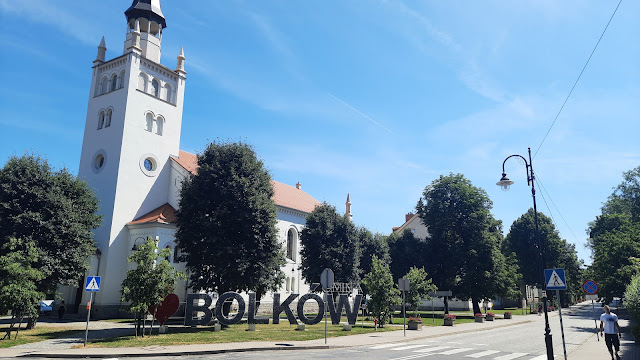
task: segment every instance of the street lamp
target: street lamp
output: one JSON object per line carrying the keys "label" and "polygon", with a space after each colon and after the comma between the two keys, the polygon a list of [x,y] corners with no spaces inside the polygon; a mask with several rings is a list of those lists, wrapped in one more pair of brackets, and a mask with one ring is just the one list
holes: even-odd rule
{"label": "street lamp", "polygon": [[535,186],[534,182],[535,178],[534,172],[532,166],[531,149],[528,148],[529,159],[528,163],[526,158],[520,155],[509,155],[503,162],[503,166],[502,178],[495,184],[501,187],[506,192],[514,182],[507,178],[505,170],[505,164],[507,160],[513,157],[519,157],[524,161],[526,168],[527,181],[531,188],[533,200],[535,226],[536,234],[535,232],[536,241],[539,253],[541,267],[540,272],[542,276],[543,298],[543,302],[545,321],[545,341],[547,353],[547,360],[554,360],[553,351],[552,337],[548,319],[546,289],[546,283],[544,273],[544,262],[542,250],[542,245],[539,236],[539,232],[537,210],[535,192]]}

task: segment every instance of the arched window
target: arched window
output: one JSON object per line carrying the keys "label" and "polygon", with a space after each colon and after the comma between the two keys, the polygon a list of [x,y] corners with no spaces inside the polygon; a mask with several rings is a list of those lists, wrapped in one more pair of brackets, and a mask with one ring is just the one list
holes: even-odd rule
{"label": "arched window", "polygon": [[101,94],[104,94],[108,92],[108,90],[109,82],[107,77],[104,77],[102,80]]}
{"label": "arched window", "polygon": [[162,135],[163,131],[164,118],[162,116],[158,116],[156,120],[156,134],[158,135]]}
{"label": "arched window", "polygon": [[295,277],[292,277],[291,280],[291,284],[290,289],[291,287],[291,292],[294,293],[295,291]]}
{"label": "arched window", "polygon": [[296,250],[295,247],[297,239],[296,240],[297,235],[295,230],[293,229],[289,229],[287,235],[287,251],[286,255],[288,259],[295,261]]}
{"label": "arched window", "polygon": [[140,90],[144,92],[146,92],[147,82],[147,78],[146,74],[142,73],[140,73],[138,80],[138,90]]}
{"label": "arched window", "polygon": [[105,120],[105,115],[104,111],[101,111],[99,114],[99,120],[97,130],[98,128],[98,130],[103,128]]}
{"label": "arched window", "polygon": [[168,249],[168,255],[164,258],[169,262],[171,262],[171,256],[173,252],[172,251],[171,247],[168,245],[164,248],[167,249]]}
{"label": "arched window", "polygon": [[123,88],[124,87],[125,75],[125,71],[123,70],[120,74],[119,88]]}
{"label": "arched window", "polygon": [[290,278],[288,277],[286,277],[286,292],[289,292],[290,290]]}
{"label": "arched window", "polygon": [[117,88],[117,74],[113,74],[111,78],[110,89],[110,91],[115,91]]}
{"label": "arched window", "polygon": [[151,113],[147,113],[146,116],[146,126],[145,130],[151,132],[153,129],[153,121],[154,123],[153,114]]}
{"label": "arched window", "polygon": [[172,96],[173,98],[173,92],[171,87],[168,83],[166,84],[165,85],[165,96],[166,96],[165,100],[168,102],[172,103],[173,101]]}
{"label": "arched window", "polygon": [[105,128],[110,126],[111,122],[112,114],[112,109],[108,109],[106,113],[104,125]]}
{"label": "arched window", "polygon": [[174,263],[178,263],[179,262],[178,259],[180,255],[180,251],[178,246],[176,246],[174,247],[173,256],[173,261]]}
{"label": "arched window", "polygon": [[155,78],[152,82],[152,87],[153,95],[156,97],[160,96],[159,95],[160,85],[159,83]]}

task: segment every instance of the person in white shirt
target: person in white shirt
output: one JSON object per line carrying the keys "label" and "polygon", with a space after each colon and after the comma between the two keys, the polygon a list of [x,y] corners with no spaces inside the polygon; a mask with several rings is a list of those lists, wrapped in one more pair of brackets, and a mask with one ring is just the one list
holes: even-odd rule
{"label": "person in white shirt", "polygon": [[615,359],[620,360],[619,352],[620,342],[619,340],[620,336],[620,328],[618,322],[618,318],[616,314],[611,312],[609,306],[605,304],[604,309],[605,313],[600,316],[600,329],[601,335],[604,331],[605,340],[608,350],[611,355],[611,359],[614,360],[614,354],[613,349],[615,346]]}

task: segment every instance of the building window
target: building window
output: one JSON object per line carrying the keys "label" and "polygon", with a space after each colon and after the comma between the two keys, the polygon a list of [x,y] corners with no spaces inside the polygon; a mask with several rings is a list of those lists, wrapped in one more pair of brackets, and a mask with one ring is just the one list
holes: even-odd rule
{"label": "building window", "polygon": [[108,90],[109,82],[107,77],[105,77],[102,79],[101,94],[104,94],[108,92]]}
{"label": "building window", "polygon": [[289,292],[290,290],[290,278],[288,277],[286,277],[286,292]]}
{"label": "building window", "polygon": [[159,97],[159,93],[160,87],[159,83],[155,78],[152,82],[153,95],[156,97]]}
{"label": "building window", "polygon": [[144,167],[147,171],[151,171],[155,170],[156,167],[153,159],[152,158],[148,158],[144,160]]}
{"label": "building window", "polygon": [[111,79],[110,90],[111,91],[115,91],[117,88],[117,74],[113,74]]}
{"label": "building window", "polygon": [[125,71],[123,70],[120,74],[119,88],[123,88],[124,87],[125,75]]}
{"label": "building window", "polygon": [[295,291],[295,279],[293,276],[291,279],[291,286],[290,284],[291,292],[294,293]]}
{"label": "building window", "polygon": [[287,242],[286,253],[287,258],[293,260],[291,261],[295,261],[296,259],[295,255],[296,251],[295,247],[297,239],[296,232],[294,229],[289,229],[287,235]]}
{"label": "building window", "polygon": [[110,126],[111,122],[112,114],[112,109],[108,109],[106,113],[104,124],[104,126],[105,128]]}
{"label": "building window", "polygon": [[158,116],[156,120],[156,134],[158,135],[162,135],[163,131],[164,118],[162,116]]}
{"label": "building window", "polygon": [[178,259],[180,255],[180,251],[178,246],[176,246],[174,247],[173,256],[173,261],[174,263],[178,263],[179,261]]}
{"label": "building window", "polygon": [[147,78],[146,74],[142,73],[140,73],[138,80],[138,90],[145,92],[146,92],[147,82]]}
{"label": "building window", "polygon": [[167,102],[173,103],[173,92],[171,87],[169,84],[165,84],[165,94],[166,98],[165,98]]}
{"label": "building window", "polygon": [[97,129],[99,130],[103,128],[104,127],[105,119],[105,115],[104,111],[101,111],[99,114],[99,120]]}
{"label": "building window", "polygon": [[151,113],[147,113],[146,116],[146,125],[145,130],[149,132],[152,132],[153,128],[153,121],[154,123],[153,114]]}
{"label": "building window", "polygon": [[100,154],[96,156],[94,162],[94,167],[96,170],[100,170],[104,165],[104,156],[101,154]]}

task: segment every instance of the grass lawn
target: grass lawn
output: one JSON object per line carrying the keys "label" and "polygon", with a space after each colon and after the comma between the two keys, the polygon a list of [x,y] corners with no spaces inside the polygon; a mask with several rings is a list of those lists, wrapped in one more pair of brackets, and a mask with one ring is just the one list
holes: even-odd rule
{"label": "grass lawn", "polygon": [[[307,325],[305,331],[295,331],[296,326],[282,321],[278,325],[270,324],[256,325],[256,331],[247,331],[248,326],[246,323],[232,325],[219,332],[214,332],[212,326],[194,328],[178,326],[169,326],[169,334],[157,334],[157,328],[155,328],[152,336],[139,337],[127,336],[98,340],[91,342],[86,346],[97,347],[132,347],[158,345],[176,345],[258,341],[277,341],[281,342],[319,339],[324,337],[324,322],[314,325]],[[332,325],[328,323],[328,337],[342,336],[368,333],[376,331],[371,325],[362,326],[358,323],[352,327],[352,331],[342,331],[342,325]],[[376,330],[383,331],[398,330],[394,326]]]}
{"label": "grass lawn", "polygon": [[[66,328],[56,327],[47,327],[39,325],[34,329],[30,330],[26,330],[24,325],[20,330],[17,339],[15,339],[16,333],[12,331],[11,340],[0,340],[0,348],[4,348],[51,339],[69,337],[78,333],[80,331]],[[6,331],[9,329],[9,325],[4,326],[0,326],[0,338],[5,335]]]}

